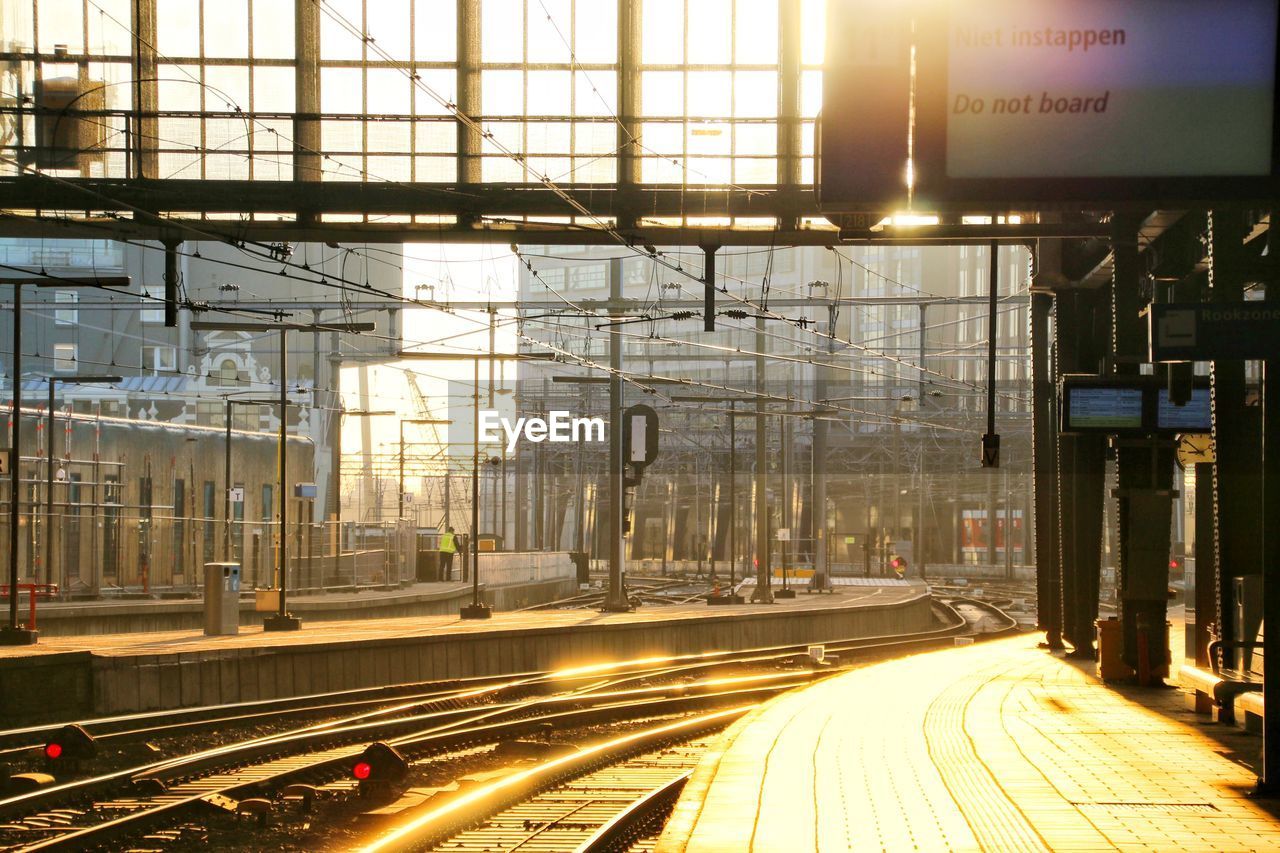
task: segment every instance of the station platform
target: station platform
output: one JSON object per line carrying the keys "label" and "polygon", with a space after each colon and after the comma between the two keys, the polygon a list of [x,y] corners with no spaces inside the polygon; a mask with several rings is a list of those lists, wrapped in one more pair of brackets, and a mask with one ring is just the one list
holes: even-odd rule
{"label": "station platform", "polygon": [[[196,598],[135,597],[85,601],[38,601],[37,627],[42,637],[137,633],[201,628],[204,620],[202,599]],[[356,614],[387,618],[391,617],[453,612],[471,599],[471,583],[454,582],[422,583],[387,589],[374,588],[313,594],[289,595],[288,602],[291,611],[307,621],[326,621],[350,619]],[[240,624],[246,626],[261,622],[263,614],[256,611],[252,597],[246,594],[240,601]],[[22,596],[19,606],[21,618],[27,620],[29,602]],[[562,584],[555,593],[569,594]],[[7,598],[0,605],[7,609]]]}
{"label": "station platform", "polygon": [[916,655],[855,670],[769,702],[730,728],[694,771],[656,848],[661,853],[875,849],[945,851],[1280,850],[1278,803],[1249,799],[1256,774],[1241,763],[1262,743],[1257,737],[1226,743],[1196,723],[1176,689],[1140,690],[1101,684],[1089,670],[1036,648],[1037,634]]}
{"label": "station platform", "polygon": [[[922,631],[932,626],[932,599],[924,583],[889,581],[852,586],[835,595],[806,595],[771,605],[709,608],[705,603],[646,608],[630,613],[606,614],[593,610],[494,612],[491,619],[464,621],[456,614],[307,623],[297,633],[264,632],[259,624],[232,636],[205,636],[199,631],[42,638],[37,646],[0,648],[0,715],[11,724],[288,697],[401,683],[558,669],[605,661],[792,644]],[[48,696],[66,697],[60,706],[51,709]]]}

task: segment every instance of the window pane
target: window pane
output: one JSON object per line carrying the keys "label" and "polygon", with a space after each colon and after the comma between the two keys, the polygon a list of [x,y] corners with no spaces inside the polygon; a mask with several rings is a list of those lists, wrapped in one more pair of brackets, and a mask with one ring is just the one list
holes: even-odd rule
{"label": "window pane", "polygon": [[276,58],[285,59],[292,58],[294,54],[294,36],[295,24],[293,0],[253,0],[253,51],[255,58]]}
{"label": "window pane", "polygon": [[[683,27],[673,26],[674,22],[684,21],[684,0],[643,0],[642,59],[645,64],[677,64],[682,62],[684,57]],[[695,6],[703,0],[694,0]]]}
{"label": "window pane", "polygon": [[248,0],[211,0],[204,4],[204,55],[209,57],[230,58],[248,58],[248,35],[246,24],[248,17]]}
{"label": "window pane", "polygon": [[[88,20],[89,40],[88,48],[91,53],[99,53],[111,56],[127,56],[131,53],[132,37],[129,27],[131,23],[130,0],[93,0]],[[22,3],[12,4],[22,6]]]}
{"label": "window pane", "polygon": [[732,112],[732,73],[725,71],[689,71],[688,92],[688,104],[687,115],[692,116],[729,116]]}
{"label": "window pane", "polygon": [[83,0],[39,0],[38,12],[40,51],[52,54],[56,45],[65,45],[72,54],[84,53],[83,28],[84,24],[83,11]]}
{"label": "window pane", "polygon": [[254,69],[254,111],[288,113],[295,109],[295,93],[294,72],[292,68],[270,67],[259,66]]}
{"label": "window pane", "polygon": [[482,16],[481,20],[482,58],[484,62],[519,62],[523,60],[523,30],[524,0],[481,0]]}
{"label": "window pane", "polygon": [[539,122],[529,124],[527,132],[528,140],[528,150],[529,154],[542,153],[564,153],[571,150],[571,125],[564,123]]}
{"label": "window pane", "polygon": [[199,55],[199,20],[196,13],[197,6],[188,0],[157,0],[157,31],[159,52],[170,58],[177,57],[195,57]]}
{"label": "window pane", "polygon": [[456,73],[452,70],[436,69],[418,70],[419,79],[414,86],[416,92],[415,113],[419,115],[447,115],[448,111],[443,104],[456,102]]}
{"label": "window pane", "polygon": [[735,76],[734,115],[741,117],[775,117],[778,112],[778,80],[776,72],[756,71],[738,71]]}
{"label": "window pane", "polygon": [[528,114],[533,115],[542,115],[567,116],[572,112],[571,103],[571,88],[572,78],[569,71],[529,71],[528,76]]}
{"label": "window pane", "polygon": [[694,0],[688,6],[688,63],[693,64],[721,64],[731,62],[731,39],[733,27],[731,0]]}
{"label": "window pane", "polygon": [[532,63],[546,63],[569,64],[571,57],[570,45],[572,33],[571,0],[528,0],[528,61]]}
{"label": "window pane", "polygon": [[814,70],[807,70],[802,73],[801,106],[801,116],[808,118],[815,118],[821,110],[822,102],[823,72]]}
{"label": "window pane", "polygon": [[519,71],[483,71],[482,76],[482,112],[486,115],[520,115],[524,113],[523,100],[523,73]]}
{"label": "window pane", "polygon": [[456,56],[457,33],[456,28],[456,0],[416,0],[414,30],[415,28],[415,57],[421,61],[452,61]]}
{"label": "window pane", "polygon": [[575,113],[580,116],[612,116],[617,114],[616,83],[616,72],[597,70],[589,72],[578,71],[575,75]]}
{"label": "window pane", "polygon": [[368,2],[366,7],[367,23],[366,30],[374,42],[368,49],[368,60],[373,61],[387,61],[387,53],[393,60],[402,62],[410,59],[409,0],[376,0],[376,2]]}
{"label": "window pane", "polygon": [[334,68],[321,68],[321,98],[322,110],[327,113],[357,114],[363,111],[362,94],[362,75],[360,69]]}
{"label": "window pane", "polygon": [[363,58],[363,44],[358,35],[351,32],[352,27],[358,33],[362,30],[363,22],[361,0],[326,0],[320,11],[321,59],[346,60],[359,59]]}
{"label": "window pane", "polygon": [[405,115],[410,113],[411,82],[407,75],[399,69],[379,68],[370,68],[367,73],[367,111],[372,115],[392,114]]}
{"label": "window pane", "polygon": [[576,0],[576,18],[575,47],[577,59],[580,63],[591,63],[609,64],[617,62],[617,3],[602,0]]}
{"label": "window pane", "polygon": [[801,0],[802,54],[802,62],[806,65],[818,65],[824,63],[826,31],[826,12],[827,0]]}
{"label": "window pane", "polygon": [[736,0],[736,40],[734,61],[741,64],[776,64],[778,60],[779,33],[778,24],[778,0]]}
{"label": "window pane", "polygon": [[207,66],[205,70],[205,82],[206,86],[205,109],[209,111],[247,111],[249,107],[249,79],[248,68],[244,66]]}
{"label": "window pane", "polygon": [[642,114],[649,116],[679,116],[684,114],[684,73],[675,71],[642,71]]}

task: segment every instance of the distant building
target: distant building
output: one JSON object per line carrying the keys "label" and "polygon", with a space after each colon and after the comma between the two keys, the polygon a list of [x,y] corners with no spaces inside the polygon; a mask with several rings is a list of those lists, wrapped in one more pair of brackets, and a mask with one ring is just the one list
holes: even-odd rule
{"label": "distant building", "polygon": [[[647,314],[656,320],[621,326],[625,371],[694,380],[709,386],[751,390],[755,381],[755,351],[787,356],[767,361],[768,393],[812,401],[822,399],[843,410],[828,429],[828,534],[835,539],[833,563],[883,562],[888,552],[920,538],[928,562],[947,563],[1005,561],[1003,532],[989,549],[987,517],[1016,531],[1008,558],[1020,562],[1030,555],[1021,520],[1030,514],[1029,255],[1021,248],[1003,249],[999,257],[999,324],[997,342],[997,417],[1004,440],[1006,475],[978,471],[978,435],[985,431],[990,273],[988,247],[877,247],[820,248],[725,248],[718,255],[719,278],[731,293],[717,296],[717,332],[703,332],[702,251],[664,248],[659,263],[639,255],[621,259],[622,293],[634,317]],[[671,412],[675,431],[711,452],[674,439],[660,469],[673,484],[671,493],[640,494],[631,558],[693,560],[726,556],[726,417],[722,403],[690,404]],[[514,521],[516,542],[556,548],[576,542],[578,520],[591,532],[595,484],[580,485],[576,464],[540,447],[515,475],[533,479],[535,500]],[[548,310],[608,300],[612,249],[522,246],[532,269],[521,271],[520,300],[546,303]],[[770,491],[774,527],[812,528],[810,451],[815,421],[796,417],[791,425],[790,495]],[[567,310],[551,330],[530,321],[527,332],[600,364],[608,364],[607,339],[598,334],[587,344],[585,323]],[[750,538],[751,418],[739,422],[739,552]],[[780,473],[780,426],[772,417],[768,442],[772,477]],[[578,392],[548,384],[543,392],[562,402]],[[680,393],[714,396],[715,391],[693,385]],[[845,536],[853,537],[859,552],[846,553]],[[818,361],[829,364],[819,391]],[[522,376],[538,376],[538,367],[522,366]],[[796,545],[803,557],[811,557],[812,544]],[[769,315],[757,337],[756,315]],[[526,383],[525,394],[536,394],[537,381]],[[677,308],[692,314],[671,319]],[[938,425],[921,429],[917,419]],[[860,550],[870,540],[875,553]]]}
{"label": "distant building", "polygon": [[[316,447],[314,478],[321,492],[314,509],[319,520],[334,511],[333,458],[339,435],[337,365],[386,360],[401,349],[398,304],[383,308],[370,289],[361,287],[360,303],[351,308],[351,291],[342,287],[342,280],[398,296],[402,291],[402,254],[397,246],[366,253],[314,244],[242,249],[222,243],[188,242],[179,247],[180,299],[190,304],[230,310],[179,311],[177,328],[164,327],[164,253],[159,244],[84,240],[4,239],[0,241],[0,263],[52,277],[129,276],[131,285],[120,293],[90,288],[25,288],[23,310],[23,365],[25,406],[44,404],[46,375],[109,374],[125,377],[118,386],[56,384],[56,406],[80,413],[214,427],[225,426],[227,399],[276,400],[279,395],[280,334],[243,331],[196,332],[191,329],[193,319],[252,323],[273,321],[273,311],[289,322],[377,322],[378,330],[372,335],[289,333],[287,371],[290,433],[310,438]],[[277,432],[278,406],[235,405],[232,425],[241,430]],[[0,351],[0,393],[11,394],[12,353]],[[11,296],[0,288],[6,310],[0,316],[0,330],[11,322]]]}

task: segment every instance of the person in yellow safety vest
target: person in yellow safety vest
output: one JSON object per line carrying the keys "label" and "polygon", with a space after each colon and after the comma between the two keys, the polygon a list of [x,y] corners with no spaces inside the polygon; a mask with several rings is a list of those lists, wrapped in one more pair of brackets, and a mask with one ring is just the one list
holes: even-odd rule
{"label": "person in yellow safety vest", "polygon": [[441,580],[450,580],[451,566],[453,558],[458,549],[453,527],[449,526],[441,536],[439,547],[441,555]]}

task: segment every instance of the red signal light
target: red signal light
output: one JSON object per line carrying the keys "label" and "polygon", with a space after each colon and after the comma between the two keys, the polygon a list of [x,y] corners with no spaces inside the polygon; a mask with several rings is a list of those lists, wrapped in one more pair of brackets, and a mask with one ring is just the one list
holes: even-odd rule
{"label": "red signal light", "polygon": [[1169,569],[1176,569],[1180,568],[1180,562],[1175,559],[1171,559],[1169,563]]}
{"label": "red signal light", "polygon": [[365,761],[360,761],[355,764],[352,770],[353,776],[358,780],[364,781],[370,778],[372,771],[372,765]]}
{"label": "red signal light", "polygon": [[51,742],[46,745],[44,749],[45,754],[50,760],[55,760],[61,757],[63,753],[63,749],[62,745],[56,742]]}

